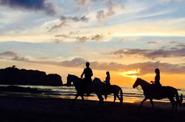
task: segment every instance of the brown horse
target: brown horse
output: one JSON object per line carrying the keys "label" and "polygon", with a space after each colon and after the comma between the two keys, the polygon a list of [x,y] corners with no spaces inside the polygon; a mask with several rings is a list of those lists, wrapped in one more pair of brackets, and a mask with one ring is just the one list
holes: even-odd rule
{"label": "brown horse", "polygon": [[[148,99],[150,99],[150,101],[152,105],[152,107],[154,106],[153,101],[153,99],[157,99],[160,100],[158,99],[168,98],[170,101],[172,105],[172,109],[174,110],[175,109],[176,111],[178,103],[180,105],[181,103],[179,99],[179,97],[177,89],[169,86],[165,86],[159,87],[149,83],[144,80],[143,80],[139,78],[137,78],[133,86],[133,88],[135,88],[140,85],[144,93],[145,98],[143,100],[140,105],[141,106],[142,106],[144,102]],[[176,102],[174,98],[174,97],[176,97]]]}

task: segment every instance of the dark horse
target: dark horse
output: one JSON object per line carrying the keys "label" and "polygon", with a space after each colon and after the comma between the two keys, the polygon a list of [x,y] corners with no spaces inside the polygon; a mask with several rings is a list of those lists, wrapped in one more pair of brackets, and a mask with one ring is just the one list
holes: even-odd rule
{"label": "dark horse", "polygon": [[116,96],[120,101],[121,104],[123,101],[123,92],[121,88],[122,87],[120,87],[116,85],[106,85],[105,83],[101,82],[102,81],[98,78],[95,78],[93,81],[93,83],[96,87],[95,86],[96,90],[97,91],[103,95],[107,96],[109,94],[113,93],[114,97],[114,103],[116,100]]}
{"label": "dark horse", "polygon": [[68,74],[67,79],[67,86],[70,86],[72,82],[77,92],[76,94],[75,101],[80,95],[83,101],[84,99],[84,94],[94,93],[92,92],[94,92],[97,96],[100,102],[103,102],[103,98],[101,94],[97,91],[95,90],[95,86],[92,82],[91,85],[86,86],[89,88],[84,88],[84,83],[83,79],[80,78],[74,75]]}
{"label": "dark horse", "polygon": [[[172,109],[174,110],[175,109],[176,111],[178,103],[180,106],[180,102],[178,93],[177,89],[169,86],[165,86],[159,87],[149,83],[144,80],[143,80],[139,78],[138,77],[133,86],[133,88],[134,88],[140,85],[144,93],[145,98],[143,100],[140,105],[142,106],[144,102],[148,99],[150,99],[150,101],[152,105],[152,107],[154,106],[153,101],[153,99],[157,99],[160,100],[158,99],[168,98],[170,101],[172,105]],[[176,102],[174,98],[174,97],[176,97]]]}

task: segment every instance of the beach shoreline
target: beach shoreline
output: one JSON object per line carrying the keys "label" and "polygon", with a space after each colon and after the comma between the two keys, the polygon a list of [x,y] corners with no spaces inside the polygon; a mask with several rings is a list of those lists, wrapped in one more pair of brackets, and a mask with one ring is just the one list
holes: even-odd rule
{"label": "beach shoreline", "polygon": [[29,122],[34,121],[50,121],[48,122],[55,121],[53,122],[62,121],[117,121],[148,121],[152,122],[161,121],[176,121],[180,122],[185,120],[184,112],[185,114],[185,109],[181,109],[176,112],[172,112],[171,108],[167,109],[160,108],[157,102],[157,106],[153,109],[149,106],[148,101],[145,106],[141,108],[138,107],[138,104],[128,103],[123,103],[121,106],[119,103],[107,102],[103,104],[99,104],[98,101],[88,100],[83,101],[79,100],[75,101],[71,99],[53,98],[39,98],[27,97],[29,98],[22,97],[4,96],[0,96],[0,113],[1,117],[0,122],[19,121],[25,121]]}

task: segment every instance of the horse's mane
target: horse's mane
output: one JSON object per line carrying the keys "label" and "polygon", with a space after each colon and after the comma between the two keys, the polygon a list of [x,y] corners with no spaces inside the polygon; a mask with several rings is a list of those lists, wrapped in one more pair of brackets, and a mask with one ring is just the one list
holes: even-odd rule
{"label": "horse's mane", "polygon": [[95,77],[94,80],[97,81],[101,81],[100,78]]}
{"label": "horse's mane", "polygon": [[144,83],[149,84],[150,84],[150,83],[143,79],[139,78],[136,79],[144,82]]}
{"label": "horse's mane", "polygon": [[79,80],[79,77],[75,75],[71,74],[68,74],[68,76],[78,78]]}
{"label": "horse's mane", "polygon": [[95,77],[93,81],[94,82],[95,82],[98,83],[96,82],[102,83],[101,79],[96,77]]}

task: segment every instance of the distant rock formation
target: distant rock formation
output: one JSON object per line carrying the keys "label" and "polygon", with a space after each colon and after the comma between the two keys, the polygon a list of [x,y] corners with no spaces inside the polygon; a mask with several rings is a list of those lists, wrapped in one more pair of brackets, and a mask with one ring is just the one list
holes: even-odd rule
{"label": "distant rock formation", "polygon": [[0,69],[0,84],[18,85],[40,85],[55,86],[59,86],[63,85],[62,79],[60,75],[56,74],[48,74],[48,75],[44,72],[43,71],[33,70],[19,69],[14,66],[3,69]]}

